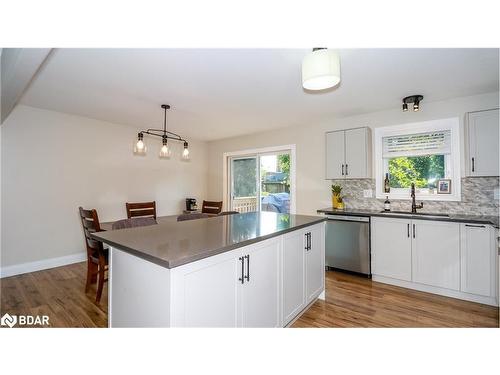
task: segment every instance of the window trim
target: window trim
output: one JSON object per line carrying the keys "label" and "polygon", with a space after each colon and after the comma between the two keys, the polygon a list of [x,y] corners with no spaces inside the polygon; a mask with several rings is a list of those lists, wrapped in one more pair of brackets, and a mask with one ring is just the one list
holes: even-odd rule
{"label": "window trim", "polygon": [[374,146],[375,152],[375,162],[376,199],[384,199],[389,195],[389,199],[400,200],[410,200],[409,189],[404,189],[404,192],[400,192],[383,193],[384,176],[383,138],[389,136],[413,134],[424,132],[428,132],[451,129],[451,147],[450,164],[451,174],[448,178],[452,180],[452,194],[437,194],[433,195],[421,194],[416,190],[416,199],[423,201],[461,201],[461,166],[460,162],[461,158],[460,139],[460,122],[458,117],[419,122],[383,127],[375,128]]}

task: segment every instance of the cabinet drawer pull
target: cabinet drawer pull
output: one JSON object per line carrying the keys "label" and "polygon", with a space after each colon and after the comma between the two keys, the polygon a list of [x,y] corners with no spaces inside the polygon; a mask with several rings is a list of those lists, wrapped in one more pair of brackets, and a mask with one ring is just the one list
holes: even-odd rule
{"label": "cabinet drawer pull", "polygon": [[486,228],[486,226],[484,225],[479,225],[465,224],[466,227],[482,228]]}
{"label": "cabinet drawer pull", "polygon": [[240,257],[239,259],[241,262],[241,278],[240,276],[239,281],[242,283],[240,284],[244,284],[244,257]]}
{"label": "cabinet drawer pull", "polygon": [[414,223],[413,225],[413,238],[417,237],[416,236],[416,227]]}
{"label": "cabinet drawer pull", "polygon": [[345,164],[345,173],[347,177],[348,174],[348,164]]}
{"label": "cabinet drawer pull", "polygon": [[476,171],[475,170],[475,159],[476,158],[472,157],[472,172]]}
{"label": "cabinet drawer pull", "polygon": [[343,163],[341,169],[342,167],[342,176],[344,176],[344,165]]}
{"label": "cabinet drawer pull", "polygon": [[308,235],[308,250],[311,250],[311,232],[309,232]]}
{"label": "cabinet drawer pull", "polygon": [[247,261],[247,275],[245,277],[247,281],[248,283],[250,279],[250,268],[249,261],[250,257],[249,255],[245,255],[245,257]]}
{"label": "cabinet drawer pull", "polygon": [[407,227],[407,237],[410,238],[410,225],[408,222]]}

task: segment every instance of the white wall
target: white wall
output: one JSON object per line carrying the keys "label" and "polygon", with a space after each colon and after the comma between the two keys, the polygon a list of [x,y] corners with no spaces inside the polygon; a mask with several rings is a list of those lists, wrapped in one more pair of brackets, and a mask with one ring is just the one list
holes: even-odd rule
{"label": "white wall", "polygon": [[144,137],[148,148],[148,156],[140,157],[132,155],[132,148],[137,131],[148,126],[139,123],[136,128],[25,106],[18,106],[2,125],[1,150],[2,245],[1,262],[2,268],[14,265],[84,252],[83,234],[78,214],[78,206],[97,209],[101,221],[110,221],[126,217],[125,202],[156,200],[158,215],[178,214],[183,210],[185,197],[206,198],[206,186],[207,148],[205,143],[190,140],[191,162],[183,162],[178,159],[161,160],[157,157],[162,140]]}
{"label": "white wall", "polygon": [[[399,102],[395,103],[395,109],[344,118],[333,119],[314,124],[308,124],[211,142],[208,144],[209,158],[208,194],[210,199],[219,200],[223,199],[223,179],[222,175],[223,153],[233,151],[286,144],[296,144],[297,166],[297,214],[315,214],[317,209],[331,206],[330,189],[330,181],[325,179],[325,144],[324,133],[327,131],[367,126],[372,128],[442,118],[459,117],[463,135],[464,118],[465,112],[494,108],[498,107],[499,93],[488,94],[466,97],[431,103],[423,101],[419,112],[402,112]],[[464,169],[464,156],[462,151],[462,176]]]}

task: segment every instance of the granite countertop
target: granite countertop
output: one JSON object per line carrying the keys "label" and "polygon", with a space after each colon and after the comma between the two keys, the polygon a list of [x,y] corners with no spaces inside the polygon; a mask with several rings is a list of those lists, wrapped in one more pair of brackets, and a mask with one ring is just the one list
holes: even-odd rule
{"label": "granite countertop", "polygon": [[314,224],[322,222],[326,219],[321,216],[313,216],[281,214],[270,212],[252,212],[240,214],[227,215],[208,218],[177,222],[174,216],[158,220],[158,224],[149,226],[100,232],[92,234],[92,237],[109,245],[167,268],[172,268],[196,261],[240,247],[254,243]]}
{"label": "granite countertop", "polygon": [[421,215],[417,214],[413,215],[409,214],[383,213],[379,210],[359,209],[346,209],[340,210],[330,207],[318,210],[316,212],[330,215],[339,215],[362,216],[367,217],[376,216],[380,217],[405,218],[437,221],[456,222],[476,224],[482,224],[491,225],[499,229],[499,216],[493,216],[469,215],[451,213],[446,217],[441,217]]}

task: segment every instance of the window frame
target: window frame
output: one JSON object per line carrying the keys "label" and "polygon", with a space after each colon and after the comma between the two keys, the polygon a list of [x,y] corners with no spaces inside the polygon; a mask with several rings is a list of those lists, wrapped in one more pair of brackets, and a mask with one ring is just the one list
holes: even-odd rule
{"label": "window frame", "polygon": [[427,189],[416,189],[416,199],[423,201],[461,201],[461,166],[460,162],[461,158],[460,139],[460,122],[458,117],[451,118],[412,123],[383,127],[375,128],[374,146],[375,152],[375,165],[376,199],[385,199],[387,195],[389,199],[400,200],[406,200],[410,199],[410,189],[391,189],[391,193],[385,193],[383,189],[385,174],[385,167],[386,161],[383,157],[383,138],[389,136],[405,135],[436,131],[447,130],[451,130],[451,153],[449,156],[449,161],[450,175],[445,177],[452,180],[451,189],[451,194],[434,194],[430,195],[426,193]]}

